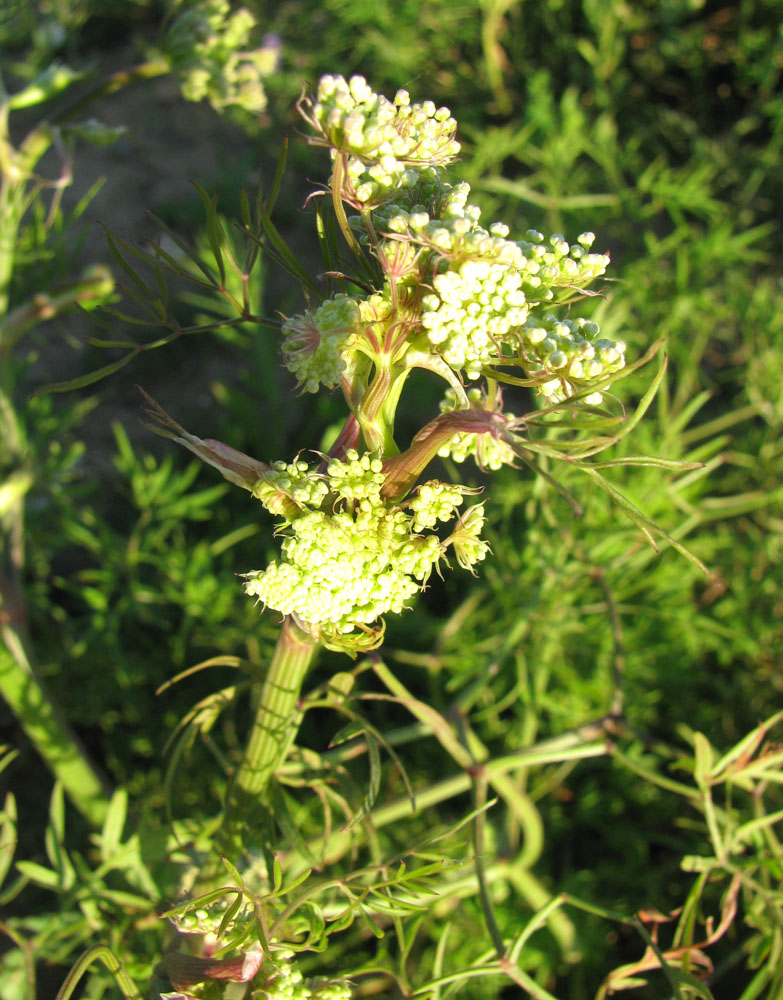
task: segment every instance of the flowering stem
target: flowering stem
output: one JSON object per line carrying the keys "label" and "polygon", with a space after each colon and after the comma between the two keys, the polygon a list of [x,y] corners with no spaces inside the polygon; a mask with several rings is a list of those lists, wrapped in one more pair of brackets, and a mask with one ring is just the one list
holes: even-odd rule
{"label": "flowering stem", "polygon": [[342,199],[342,192],[345,175],[345,158],[343,154],[335,159],[331,187],[333,205],[337,221],[344,238],[363,269],[366,269],[366,261],[360,246],[349,225]]}
{"label": "flowering stem", "polygon": [[256,716],[243,759],[235,776],[234,793],[258,796],[265,790],[271,778],[281,765],[294,738],[301,718],[298,703],[304,678],[319,648],[318,644],[297,627],[290,618],[285,618],[262,688]]}
{"label": "flowering stem", "polygon": [[384,455],[395,455],[400,452],[394,441],[392,431],[394,420],[394,413],[407,372],[403,372],[401,376],[394,377],[391,366],[387,358],[381,357],[376,360],[376,370],[375,375],[356,413],[365,445],[371,452],[378,452]]}

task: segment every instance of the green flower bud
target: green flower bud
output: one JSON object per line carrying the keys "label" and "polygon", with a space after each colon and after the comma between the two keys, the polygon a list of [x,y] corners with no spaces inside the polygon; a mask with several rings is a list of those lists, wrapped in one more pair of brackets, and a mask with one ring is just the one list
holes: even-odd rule
{"label": "green flower bud", "polygon": [[[536,381],[537,388],[550,404],[561,402],[588,387],[590,382],[614,373],[624,367],[625,344],[621,341],[614,342],[597,336],[600,331],[597,323],[581,319],[561,319],[549,314],[542,317],[530,318],[522,331],[522,362],[528,375]],[[600,392],[592,392],[583,401],[589,405],[598,405],[602,399]]]}
{"label": "green flower bud", "polygon": [[320,386],[332,389],[339,385],[346,367],[345,353],[349,348],[352,336],[357,330],[359,322],[359,308],[355,299],[343,294],[339,294],[321,305],[317,310],[293,317],[284,323],[282,329],[285,338],[282,345],[284,364],[296,376],[299,387],[308,392],[317,392]]}
{"label": "green flower bud", "polygon": [[346,169],[342,194],[346,201],[357,206],[375,206],[383,203],[399,190],[416,185],[418,171],[434,165],[450,162],[460,149],[454,137],[456,123],[446,108],[437,109],[433,103],[411,104],[407,91],[399,90],[393,102],[373,92],[363,77],[354,76],[347,82],[343,77],[327,75],[319,81],[315,103],[305,98],[300,103],[300,112],[316,132],[314,143],[331,147],[333,154],[344,154]]}

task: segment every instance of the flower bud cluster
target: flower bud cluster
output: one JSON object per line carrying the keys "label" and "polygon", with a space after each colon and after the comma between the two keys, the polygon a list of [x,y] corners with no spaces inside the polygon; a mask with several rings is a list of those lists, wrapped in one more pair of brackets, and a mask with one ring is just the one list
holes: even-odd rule
{"label": "flower bud cluster", "polygon": [[197,0],[173,20],[166,37],[166,51],[174,71],[180,78],[183,95],[187,100],[200,101],[206,97],[217,111],[231,105],[237,105],[252,113],[258,113],[266,107],[267,100],[262,81],[274,71],[278,58],[278,46],[270,45],[249,51],[242,50],[257,22],[248,9],[240,8],[232,14],[228,0]]}
{"label": "flower bud cluster", "polygon": [[595,238],[594,233],[582,233],[575,244],[569,244],[563,235],[558,233],[551,235],[545,244],[543,234],[534,230],[527,230],[525,239],[517,243],[525,261],[525,289],[530,299],[539,302],[550,301],[555,297],[554,288],[576,289],[584,287],[596,278],[605,273],[610,261],[608,255],[588,252]]}
{"label": "flower bud cluster", "polygon": [[483,502],[471,506],[458,520],[456,527],[447,541],[451,544],[460,567],[475,574],[474,566],[484,559],[489,551],[489,544],[480,537],[486,521]]}
{"label": "flower bud cluster", "polygon": [[352,992],[349,986],[345,982],[333,981],[316,986],[312,994],[312,1000],[351,1000]]}
{"label": "flower bud cluster", "polygon": [[351,1000],[351,989],[345,981],[326,981],[314,979],[306,981],[293,963],[294,953],[288,949],[276,953],[273,959],[265,961],[254,981],[263,983],[263,990],[257,995],[267,1000]]}
{"label": "flower bud cluster", "polygon": [[[556,315],[548,314],[529,321],[521,331],[523,363],[528,375],[536,379],[539,392],[551,403],[560,402],[589,387],[590,383],[621,370],[625,364],[625,343],[598,337],[600,329],[597,323],[581,319],[559,319]],[[602,400],[601,392],[595,391],[583,398],[588,405],[598,405]]]}
{"label": "flower bud cluster", "polygon": [[430,193],[429,204],[400,204],[401,199],[374,212],[374,225],[385,237],[380,250],[388,260],[396,244],[418,246],[420,253],[429,251],[433,274],[428,273],[426,263],[419,276],[430,283],[432,291],[422,297],[421,324],[433,353],[439,354],[454,370],[463,370],[468,378],[478,378],[483,365],[502,355],[507,342],[514,351],[518,328],[527,321],[531,308],[556,298],[556,289],[580,289],[606,270],[609,257],[588,252],[595,235],[584,232],[572,246],[559,234],[553,234],[545,244],[543,234],[530,229],[521,242],[508,239],[509,229],[504,223],[493,223],[487,230],[480,225],[480,209],[468,202],[470,187],[465,182],[454,186],[431,176],[429,184],[422,187]]}
{"label": "flower bud cluster", "polygon": [[[274,952],[273,957],[264,959],[253,974],[252,985],[262,987],[262,992],[253,994],[272,1000],[351,1000],[351,988],[345,980],[327,980],[321,977],[306,980],[294,963],[295,953],[287,947]],[[215,941],[220,925],[229,905],[229,897],[222,896],[205,907],[194,908],[171,918],[178,931],[182,933],[208,935]],[[245,908],[231,921],[232,933],[253,915]]]}
{"label": "flower bud cluster", "polygon": [[[439,457],[450,458],[459,464],[471,457],[481,469],[496,471],[506,464],[514,464],[514,454],[507,442],[488,433],[481,434],[458,432],[438,451]],[[454,389],[448,389],[439,406],[442,413],[454,412],[461,407]],[[473,388],[468,390],[467,395],[473,408],[487,410],[486,399],[481,389]],[[514,415],[506,412],[506,417],[515,420]]]}
{"label": "flower bud cluster", "polygon": [[372,332],[380,339],[382,339],[385,321],[391,317],[393,311],[390,296],[390,285],[386,282],[382,291],[376,292],[359,302],[359,310],[361,322],[372,328]]}
{"label": "flower bud cluster", "polygon": [[422,245],[436,252],[437,256],[452,260],[457,259],[483,258],[521,268],[526,262],[518,244],[507,239],[509,229],[504,223],[493,223],[488,230],[479,225],[481,209],[467,202],[471,187],[465,182],[453,186],[441,180],[438,174],[438,183],[427,185],[431,197],[429,208],[421,203],[407,207],[397,203],[384,207],[375,213],[373,218],[377,228],[387,231],[392,239],[396,237]]}
{"label": "flower bud cluster", "polygon": [[291,962],[292,953],[281,953],[276,955],[273,963],[265,964],[261,971],[261,977],[264,981],[264,990],[263,995],[269,1000],[311,1000],[313,993],[304,982],[302,974]]}
{"label": "flower bud cluster", "polygon": [[417,184],[418,168],[450,162],[461,148],[455,139],[456,123],[447,108],[438,108],[430,101],[411,105],[409,93],[398,90],[393,102],[373,92],[363,77],[354,75],[348,82],[341,75],[321,77],[309,120],[319,134],[322,143],[331,147],[333,157],[340,153],[347,154],[345,192],[350,202],[357,205],[379,204],[400,188]]}
{"label": "flower bud cluster", "polygon": [[179,932],[188,934],[213,935],[217,933],[228,906],[228,897],[220,897],[207,907],[200,907],[174,915],[171,919]]}
{"label": "flower bud cluster", "polygon": [[442,181],[432,195],[429,211],[422,203],[406,207],[397,203],[385,206],[374,214],[375,226],[392,239],[397,238],[419,244],[433,250],[437,256],[455,262],[476,258],[506,265],[521,273],[523,292],[531,305],[553,300],[555,287],[576,288],[583,287],[606,271],[609,261],[608,255],[591,253],[589,249],[595,238],[593,233],[582,233],[575,244],[569,245],[561,234],[553,234],[545,244],[543,234],[529,229],[522,241],[508,239],[509,227],[503,222],[492,223],[487,230],[479,225],[480,209],[467,201],[471,189],[465,181],[454,186]]}
{"label": "flower bud cluster", "polygon": [[328,487],[321,477],[314,473],[306,462],[298,460],[292,463],[281,461],[273,462],[269,470],[261,477],[253,490],[253,495],[275,513],[279,513],[277,501],[281,493],[290,498],[298,507],[319,506],[328,493]]}
{"label": "flower bud cluster", "polygon": [[421,485],[407,505],[414,513],[413,530],[418,531],[435,527],[438,522],[447,522],[453,518],[458,507],[462,505],[466,488],[461,486],[447,483],[437,480],[432,480]]}
{"label": "flower bud cluster", "polygon": [[360,315],[358,302],[346,294],[338,294],[314,311],[294,316],[283,324],[284,341],[281,348],[285,365],[296,377],[298,385],[304,390],[313,393],[317,392],[320,385],[332,389],[339,385],[347,364],[343,356],[352,335],[357,331]]}
{"label": "flower bud cluster", "polygon": [[[373,92],[363,77],[323,76],[315,102],[303,99],[299,109],[318,135],[314,141],[331,148],[333,159],[342,153],[346,171],[339,195],[364,213],[349,220],[353,230],[380,262],[384,275],[384,290],[358,302],[360,321],[354,341],[324,338],[300,322],[285,353],[301,384],[313,391],[322,384],[352,383],[358,347],[369,365],[378,354],[388,351],[396,363],[411,346],[411,357],[430,359],[427,366],[454,384],[443,363],[464,379],[475,380],[493,366],[521,366],[550,403],[559,402],[582,390],[586,382],[622,368],[622,350],[617,345],[592,343],[592,337],[578,331],[572,337],[550,336],[549,320],[536,318],[538,306],[564,304],[607,270],[609,256],[591,251],[595,235],[586,231],[570,244],[560,232],[547,237],[532,228],[516,241],[504,222],[481,226],[481,208],[471,203],[468,183],[449,184],[442,167],[460,149],[454,139],[455,124],[447,109],[438,109],[430,102],[411,104],[409,94],[400,90],[393,102]],[[479,454],[483,447],[462,439],[452,450],[453,457]],[[511,460],[487,446],[486,468]],[[543,346],[535,339],[545,329]]]}
{"label": "flower bud cluster", "polygon": [[327,470],[330,491],[342,499],[351,501],[356,500],[367,501],[374,506],[382,504],[380,493],[384,479],[381,460],[366,453],[360,456],[352,448],[346,457],[347,461],[334,459],[328,463]]}
{"label": "flower bud cluster", "polygon": [[345,983],[329,983],[312,988],[302,981],[301,973],[292,970],[288,976],[285,967],[281,967],[280,972],[267,980],[262,996],[267,1000],[351,1000],[351,989]]}
{"label": "flower bud cluster", "polygon": [[504,265],[481,260],[468,259],[435,276],[432,281],[434,291],[423,297],[421,323],[433,352],[441,355],[448,365],[457,370],[464,370],[469,380],[480,377],[482,365],[501,354],[502,341],[527,320],[529,310],[520,272]]}
{"label": "flower bud cluster", "polygon": [[[466,490],[435,481],[421,485],[411,499],[400,504],[387,504],[381,494],[384,478],[380,460],[349,449],[345,461],[332,459],[322,477],[329,494],[320,507],[305,506],[299,515],[289,519],[284,534],[280,559],[272,561],[266,570],[247,574],[245,589],[269,607],[293,616],[306,626],[316,626],[328,634],[345,635],[372,624],[388,612],[400,612],[424,584],[445,553],[450,541],[442,542],[435,533],[425,534],[421,531],[453,518]],[[306,479],[306,474],[296,462],[296,473]],[[476,559],[483,558],[476,549]]]}

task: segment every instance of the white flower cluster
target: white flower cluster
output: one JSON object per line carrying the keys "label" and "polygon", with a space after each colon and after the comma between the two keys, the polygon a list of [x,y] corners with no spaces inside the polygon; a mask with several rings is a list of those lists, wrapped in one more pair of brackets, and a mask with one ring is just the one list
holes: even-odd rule
{"label": "white flower cluster", "polygon": [[[481,469],[496,471],[506,464],[513,464],[515,456],[510,447],[506,442],[488,433],[481,434],[458,432],[438,452],[439,456],[445,458],[449,457],[457,463],[461,463],[471,457]],[[444,398],[439,405],[442,413],[453,412],[461,408],[456,393],[453,389],[448,389]],[[484,396],[480,388],[468,389],[467,395],[473,408],[486,409]],[[506,412],[507,417],[513,420],[515,415]]]}
{"label": "white flower cluster", "polygon": [[256,19],[246,8],[240,8],[232,13],[228,0],[197,0],[171,21],[165,40],[166,51],[174,71],[180,78],[183,96],[188,100],[199,101],[206,97],[217,111],[231,105],[237,105],[252,113],[258,113],[266,107],[267,100],[262,81],[275,70],[279,55],[279,46],[271,45],[251,50],[242,50],[256,25]]}
{"label": "white flower cluster", "polygon": [[[526,372],[538,382],[538,390],[552,403],[560,402],[590,386],[590,382],[618,371],[625,366],[625,343],[598,337],[600,329],[597,323],[579,319],[559,319],[556,315],[548,314],[541,318],[529,321],[521,331]],[[583,398],[588,405],[599,405],[603,395],[596,390]]]}
{"label": "white flower cluster", "polygon": [[[422,529],[453,518],[466,490],[434,481],[421,485],[410,500],[398,505],[387,505],[380,494],[384,479],[380,461],[349,449],[345,461],[331,460],[323,477],[330,493],[321,510],[306,508],[289,522],[284,534],[281,558],[270,563],[266,570],[247,574],[245,591],[279,612],[292,615],[304,625],[321,627],[329,634],[347,635],[356,628],[371,625],[387,612],[401,612],[410,598],[419,591],[451,543],[451,537],[442,542],[436,534],[422,534]],[[470,557],[457,555],[461,564]],[[477,551],[474,561],[484,557]]]}
{"label": "white flower cluster", "polygon": [[308,392],[316,393],[321,385],[332,390],[339,385],[346,366],[343,353],[359,323],[359,308],[356,300],[345,294],[338,294],[314,311],[295,316],[285,322],[282,328],[284,339],[281,349],[285,366],[296,376],[298,385]]}
{"label": "white flower cluster", "polygon": [[458,263],[452,268],[435,276],[432,281],[434,292],[423,296],[421,323],[433,352],[441,355],[448,365],[457,370],[463,370],[469,379],[480,377],[482,365],[501,354],[502,341],[527,320],[529,310],[522,286],[522,277],[519,271],[500,264],[470,259]]}
{"label": "white flower cluster", "polygon": [[430,101],[411,105],[409,94],[403,90],[398,91],[393,102],[373,92],[363,77],[354,75],[348,82],[341,76],[328,75],[321,78],[312,112],[314,125],[335,156],[340,152],[348,154],[347,170],[350,201],[360,205],[379,203],[400,188],[415,184],[418,179],[417,167],[450,162],[459,152],[459,145],[454,138],[457,125],[448,108],[438,108]]}
{"label": "white flower cluster", "polygon": [[505,342],[515,347],[519,328],[527,321],[531,308],[554,299],[558,288],[570,291],[583,287],[606,270],[609,256],[588,252],[595,235],[584,232],[572,246],[559,234],[553,234],[545,244],[543,234],[530,229],[522,241],[509,240],[509,228],[503,223],[494,223],[486,229],[479,225],[480,209],[468,202],[470,190],[467,182],[452,186],[444,182],[434,189],[429,210],[419,203],[406,208],[397,203],[383,207],[373,215],[376,227],[386,235],[380,250],[388,260],[395,244],[412,245],[431,252],[435,272],[430,281],[433,290],[422,298],[421,323],[432,351],[440,355],[454,370],[463,370],[469,379],[479,378],[482,365],[501,356]]}

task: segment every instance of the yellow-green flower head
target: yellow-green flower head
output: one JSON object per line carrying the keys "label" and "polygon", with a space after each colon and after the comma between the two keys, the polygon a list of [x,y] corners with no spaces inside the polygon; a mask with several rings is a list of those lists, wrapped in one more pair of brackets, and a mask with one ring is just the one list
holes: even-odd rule
{"label": "yellow-green flower head", "polygon": [[358,302],[345,294],[340,294],[326,301],[317,310],[292,317],[283,324],[284,341],[281,348],[285,366],[296,376],[298,385],[304,390],[314,393],[322,386],[332,389],[339,385],[346,366],[344,352],[348,349],[352,335],[356,332],[360,317]]}
{"label": "yellow-green flower head", "polygon": [[187,100],[198,101],[207,98],[217,111],[231,105],[236,105],[256,114],[265,108],[267,100],[262,81],[274,71],[278,57],[277,47],[273,45],[247,50],[248,39],[256,25],[255,17],[244,7],[232,13],[228,0],[197,0],[187,5],[173,20],[166,35],[165,48],[173,70],[180,79],[183,95]]}
{"label": "yellow-green flower head", "polygon": [[479,562],[484,560],[489,551],[489,544],[480,537],[486,520],[483,502],[470,507],[458,521],[457,526],[445,543],[453,546],[454,553],[461,568],[474,572],[474,566]]}
{"label": "yellow-green flower head", "polygon": [[453,518],[458,507],[462,505],[467,488],[435,480],[421,484],[407,505],[414,513],[413,530],[418,531],[423,529],[435,527],[438,522],[447,522]]}
{"label": "yellow-green flower head", "polygon": [[[582,319],[561,319],[554,315],[548,314],[542,317],[530,318],[521,331],[523,363],[528,375],[536,380],[538,390],[549,403],[559,403],[589,387],[591,383],[621,370],[625,364],[626,343],[599,337],[600,329],[597,323]],[[588,405],[599,405],[603,399],[600,391],[595,391],[582,398]]]}
{"label": "yellow-green flower head", "polygon": [[380,493],[384,479],[381,460],[368,454],[359,455],[353,448],[347,452],[347,461],[332,459],[326,467],[330,490],[343,500],[365,500],[374,506],[381,504]]}
{"label": "yellow-green flower head", "polygon": [[[453,519],[467,489],[435,481],[421,485],[408,500],[398,504],[386,502],[381,495],[384,477],[379,459],[349,449],[344,460],[332,459],[321,478],[328,491],[320,506],[304,505],[299,515],[289,519],[283,529],[281,555],[264,570],[246,575],[245,590],[269,607],[294,618],[308,630],[329,636],[346,636],[375,624],[387,612],[401,612],[442,560],[448,543],[426,529]],[[307,479],[301,463],[294,463],[292,478]],[[480,548],[473,541],[471,551],[477,554]]]}

